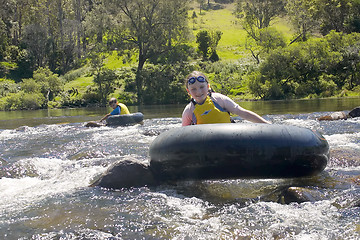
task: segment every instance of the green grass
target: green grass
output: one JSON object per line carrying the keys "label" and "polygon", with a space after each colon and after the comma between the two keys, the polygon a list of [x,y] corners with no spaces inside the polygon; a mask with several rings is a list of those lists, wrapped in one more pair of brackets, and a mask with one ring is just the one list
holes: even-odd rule
{"label": "green grass", "polygon": [[[194,10],[198,16],[195,19],[195,25],[192,19],[189,20],[189,24],[193,31],[194,37],[201,30],[219,30],[223,33],[220,41],[217,48],[217,52],[221,60],[234,60],[245,57],[248,57],[250,53],[245,49],[246,35],[246,31],[242,28],[240,19],[237,19],[233,13],[234,5],[227,5],[227,8],[222,9],[218,10],[212,10],[206,11],[202,10],[201,16],[198,9],[193,10],[189,11],[189,16],[192,16]],[[276,29],[284,34],[285,39],[289,42],[291,41],[293,34],[290,23],[287,19],[278,18],[273,21],[272,26]]]}
{"label": "green grass", "polygon": [[106,58],[104,63],[105,67],[113,70],[117,69],[123,66],[124,66],[123,59],[122,57],[119,57],[116,51],[114,51]]}
{"label": "green grass", "polygon": [[83,77],[76,78],[76,79],[65,84],[64,90],[69,90],[73,88],[78,89],[79,92],[85,92],[88,86],[92,86],[93,84],[93,76],[81,76]]}
{"label": "green grass", "polygon": [[[205,11],[203,10],[201,15],[197,11],[197,18],[195,18],[196,23],[194,25],[192,20],[189,21],[190,26],[192,27],[194,36],[201,30],[212,30],[214,31],[219,30],[223,33],[218,45],[217,50],[220,59],[226,60],[237,59],[242,58],[245,54],[244,44],[246,36],[246,32],[242,29],[238,19],[237,20],[233,14],[231,9],[225,8],[225,9]],[[192,15],[192,10],[190,14]]]}
{"label": "green grass", "polygon": [[[248,61],[251,59],[250,52],[245,49],[246,35],[245,29],[243,30],[239,20],[232,14],[234,5],[228,4],[224,9],[204,11],[203,9],[201,15],[197,6],[192,10],[189,11],[189,26],[193,33],[193,37],[190,45],[196,48],[195,35],[201,30],[219,30],[223,33],[217,48],[217,52],[220,58],[220,61]],[[121,67],[134,65],[137,61],[136,54],[133,54],[128,61],[124,61],[124,58],[118,56],[116,51],[114,51],[105,59],[104,63],[105,67],[114,70]],[[72,87],[76,88],[80,92],[84,92],[89,85],[93,85],[93,77],[83,77],[87,74],[85,74],[77,78],[73,81],[66,83],[65,90],[71,89]],[[293,35],[289,21],[286,19],[278,18],[273,23],[273,27],[282,32],[287,40],[290,41]],[[194,10],[197,16],[194,21],[191,18]]]}

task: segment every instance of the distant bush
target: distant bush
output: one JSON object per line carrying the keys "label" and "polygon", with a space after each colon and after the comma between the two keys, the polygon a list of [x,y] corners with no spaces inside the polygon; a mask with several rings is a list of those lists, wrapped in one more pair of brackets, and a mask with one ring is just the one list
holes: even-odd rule
{"label": "distant bush", "polygon": [[33,79],[23,79],[23,81],[19,84],[21,88],[21,90],[27,93],[40,93],[41,91],[41,85],[38,83]]}
{"label": "distant bush", "polygon": [[360,33],[347,34],[332,32],[324,38],[312,39],[305,42],[293,44],[287,47],[277,49],[271,52],[265,61],[262,62],[258,70],[248,73],[247,77],[250,91],[256,96],[265,99],[273,99],[300,98],[310,96],[332,96],[345,87],[349,90],[360,84],[360,74],[358,70],[360,67]]}
{"label": "distant bush", "polygon": [[1,80],[0,81],[0,96],[4,97],[11,93],[16,93],[18,90],[18,85],[12,80],[3,79]]}
{"label": "distant bush", "polygon": [[215,3],[228,4],[232,3],[235,1],[233,0],[214,0]]}
{"label": "distant bush", "polygon": [[243,84],[243,79],[242,81],[243,76],[247,71],[248,66],[239,62],[215,62],[213,63],[207,62],[202,64],[202,71],[207,75],[211,82],[211,86],[214,91],[227,95],[231,95],[231,91],[236,88],[237,89],[241,88]]}
{"label": "distant bush", "polygon": [[16,93],[8,96],[3,99],[2,110],[15,110],[34,109],[39,109],[43,107],[46,102],[46,100],[42,94],[40,93],[26,93],[21,91],[21,92]]}

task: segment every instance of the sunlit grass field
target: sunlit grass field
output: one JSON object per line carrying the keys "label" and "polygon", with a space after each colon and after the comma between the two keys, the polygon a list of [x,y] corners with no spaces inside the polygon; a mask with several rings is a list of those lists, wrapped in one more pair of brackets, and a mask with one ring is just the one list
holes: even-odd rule
{"label": "sunlit grass field", "polygon": [[246,54],[244,46],[246,38],[246,32],[242,28],[239,21],[233,13],[231,8],[224,8],[226,9],[204,11],[203,9],[201,15],[199,10],[192,10],[190,16],[192,15],[193,11],[197,14],[197,18],[190,19],[189,22],[190,26],[193,30],[194,37],[201,30],[221,31],[223,33],[220,40],[217,48],[217,52],[221,60],[237,59],[242,58]]}
{"label": "sunlit grass field", "polygon": [[[202,10],[200,15],[200,9],[196,7],[188,12],[189,20],[189,28],[192,30],[191,45],[196,48],[197,47],[196,40],[196,34],[202,30],[208,30],[215,31],[220,30],[222,33],[221,39],[217,47],[217,52],[220,58],[220,61],[240,61],[245,58],[251,59],[250,52],[245,49],[246,37],[246,31],[242,28],[240,20],[236,18],[233,12],[234,5],[230,4],[225,8],[216,10]],[[104,67],[114,70],[126,66],[136,66],[136,54],[132,56],[131,61],[123,61],[123,57],[119,57],[115,51],[112,54],[108,55],[104,61]],[[65,85],[65,89],[72,89],[72,87],[77,88],[80,92],[84,92],[89,85],[93,85],[93,77],[86,75],[79,76]],[[273,23],[273,25],[278,31],[282,32],[287,40],[290,41],[293,34],[291,30],[290,23],[286,20],[278,18]],[[196,14],[197,18],[192,18],[193,12]]]}
{"label": "sunlit grass field", "polygon": [[[193,31],[194,37],[201,30],[208,30],[215,31],[219,30],[223,33],[217,48],[217,52],[221,60],[236,60],[250,55],[249,51],[245,49],[246,37],[246,31],[242,27],[240,19],[236,18],[234,14],[233,5],[227,5],[227,7],[223,9],[206,11],[202,10],[200,15],[199,9],[194,9],[189,12],[190,19],[188,24]],[[271,26],[273,27],[283,34],[288,43],[290,42],[293,35],[290,23],[287,19],[278,18],[273,21]],[[197,16],[196,18],[191,18],[192,17],[194,10]]]}

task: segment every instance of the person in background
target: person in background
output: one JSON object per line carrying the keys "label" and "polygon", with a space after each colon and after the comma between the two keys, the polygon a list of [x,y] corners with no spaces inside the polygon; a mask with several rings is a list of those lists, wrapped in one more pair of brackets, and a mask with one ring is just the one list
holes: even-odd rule
{"label": "person in background", "polygon": [[182,114],[182,126],[200,124],[223,123],[231,123],[230,113],[235,114],[246,120],[256,123],[265,123],[270,124],[270,122],[253,112],[245,109],[241,107],[231,99],[223,94],[211,92],[209,83],[205,75],[198,71],[194,71],[188,75],[185,82],[187,92],[191,97],[191,101],[185,108]]}
{"label": "person in background", "polygon": [[118,103],[117,99],[116,98],[112,98],[109,100],[109,104],[113,109],[113,111],[105,115],[100,121],[101,122],[105,120],[110,116],[113,115],[117,115],[130,114],[129,110],[128,110],[127,106],[121,103]]}

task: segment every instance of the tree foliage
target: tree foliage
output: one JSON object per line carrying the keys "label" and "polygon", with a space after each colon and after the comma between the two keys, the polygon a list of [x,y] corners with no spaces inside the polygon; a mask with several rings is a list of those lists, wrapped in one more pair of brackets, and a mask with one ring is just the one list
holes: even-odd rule
{"label": "tree foliage", "polygon": [[[43,108],[52,105],[56,99],[60,99],[61,104],[68,106],[104,102],[114,89],[124,89],[125,93],[118,96],[132,103],[150,103],[179,102],[184,100],[184,92],[180,82],[186,71],[198,69],[206,72],[213,78],[213,82],[222,93],[230,94],[246,87],[242,79],[246,79],[253,94],[264,99],[271,99],[314,96],[330,96],[344,89],[353,89],[359,85],[359,38],[356,32],[360,32],[360,0],[237,0],[235,14],[241,20],[242,27],[247,31],[246,47],[259,66],[253,66],[254,70],[245,76],[242,68],[238,69],[230,63],[215,62],[220,60],[216,50],[223,33],[217,29],[209,30],[200,29],[197,37],[197,49],[188,41],[193,37],[188,28],[190,0],[0,0],[0,77],[5,79],[0,82],[1,109]],[[61,76],[85,63],[90,63],[93,71],[89,72],[94,78],[94,85],[88,87],[86,92],[70,99],[63,82]],[[124,78],[119,80],[118,72],[104,67],[104,59],[115,50],[126,64],[136,59],[136,67],[130,66],[129,74],[121,73]],[[275,18],[284,16],[290,19],[296,34],[287,45],[283,37],[272,25]],[[234,2],[231,0],[216,0],[214,4],[209,1],[196,1],[204,6],[200,14],[209,14],[206,11],[220,4]],[[205,61],[197,61],[196,49]]]}
{"label": "tree foliage", "polygon": [[235,14],[242,19],[242,25],[245,30],[252,39],[257,40],[259,39],[258,30],[269,27],[272,20],[277,16],[281,15],[284,11],[285,1],[283,0],[237,0],[237,6]]}
{"label": "tree foliage", "polygon": [[258,30],[258,37],[255,39],[251,37],[248,35],[245,48],[250,51],[252,56],[256,61],[257,65],[258,63],[259,65],[261,56],[266,57],[270,52],[271,51],[280,47],[284,47],[286,45],[284,36],[279,32],[276,29],[269,27]]}
{"label": "tree foliage", "polygon": [[118,79],[118,77],[114,70],[103,68],[94,77],[94,82],[98,88],[97,92],[99,93],[102,105],[106,106],[109,94],[114,92],[116,82]]}
{"label": "tree foliage", "polygon": [[[223,33],[219,30],[215,31],[203,30],[197,33],[196,38],[196,43],[198,43],[198,51],[202,56],[203,60],[207,60],[209,59],[214,62],[218,61],[219,59],[216,50],[218,44],[221,39],[221,37]],[[210,54],[210,59],[209,57]]]}
{"label": "tree foliage", "polygon": [[278,49],[271,53],[265,61],[261,64],[258,72],[253,72],[248,75],[249,87],[253,94],[263,99],[280,99],[298,97],[306,97],[310,95],[319,96],[330,91],[332,95],[336,90],[340,90],[344,88],[350,89],[354,87],[354,83],[359,84],[359,75],[358,70],[360,66],[360,47],[359,42],[360,38],[360,34],[354,34],[346,35],[342,33],[331,32],[326,38],[320,39],[312,39],[302,43],[297,43],[285,48]]}
{"label": "tree foliage", "polygon": [[144,65],[147,60],[156,56],[160,56],[170,51],[175,46],[183,43],[186,39],[188,35],[187,15],[188,5],[188,0],[115,0],[107,0],[109,9],[113,16],[117,18],[121,25],[116,26],[113,30],[112,34],[113,44],[120,50],[127,50],[136,51],[138,56],[138,62],[136,76],[136,84],[139,103],[143,102],[144,79],[142,76],[142,72]]}

